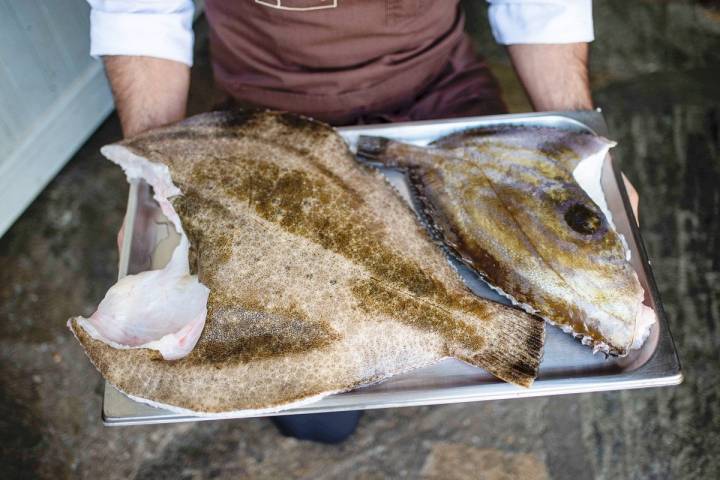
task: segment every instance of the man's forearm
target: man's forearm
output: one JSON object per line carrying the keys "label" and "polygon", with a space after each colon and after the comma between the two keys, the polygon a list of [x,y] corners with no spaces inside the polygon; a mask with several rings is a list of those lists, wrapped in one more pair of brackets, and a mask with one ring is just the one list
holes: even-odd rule
{"label": "man's forearm", "polygon": [[561,110],[580,110],[593,108],[588,77],[588,43],[571,43],[569,44],[525,44],[509,45],[508,50],[514,67],[526,91],[534,109],[538,111]]}
{"label": "man's forearm", "polygon": [[187,65],[174,61],[150,57],[132,56],[107,56],[103,58],[108,78],[110,83],[125,137],[129,137],[149,129],[184,119],[190,80],[190,70]]}

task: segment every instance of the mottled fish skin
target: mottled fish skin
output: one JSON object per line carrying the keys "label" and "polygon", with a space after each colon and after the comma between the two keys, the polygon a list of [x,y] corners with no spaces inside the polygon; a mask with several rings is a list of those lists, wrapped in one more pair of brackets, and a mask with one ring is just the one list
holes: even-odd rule
{"label": "mottled fish skin", "polygon": [[477,298],[467,289],[410,210],[379,173],[357,164],[342,138],[329,127],[288,113],[210,113],[120,143],[134,154],[169,167],[172,179],[183,195],[171,199],[192,245],[198,279],[210,288],[206,326],[194,350],[184,359],[168,363],[149,350],[118,350],[93,339],[74,323],[72,327],[94,364],[112,384],[134,397],[199,413],[224,412],[258,412],[282,409],[306,400],[368,384],[453,356],[519,385],[529,386],[537,374],[544,337],[543,321],[521,311]]}
{"label": "mottled fish skin", "polygon": [[636,274],[627,260],[623,244],[603,213],[573,178],[572,171],[582,158],[607,149],[610,142],[594,135],[543,128],[516,128],[463,131],[441,139],[425,148],[373,137],[360,137],[357,154],[368,160],[407,170],[409,180],[431,226],[448,247],[465,263],[527,310],[533,312],[592,344],[595,348],[616,355],[625,355],[636,338],[636,323],[644,294]]}
{"label": "mottled fish skin", "polygon": [[499,126],[494,128],[477,128],[462,130],[438,139],[431,143],[433,147],[445,149],[470,148],[474,146],[489,145],[503,146],[507,148],[532,151],[549,159],[559,164],[570,173],[577,167],[581,160],[608,147],[614,146],[615,142],[588,132],[581,132],[556,128],[527,126],[523,127],[513,126]]}

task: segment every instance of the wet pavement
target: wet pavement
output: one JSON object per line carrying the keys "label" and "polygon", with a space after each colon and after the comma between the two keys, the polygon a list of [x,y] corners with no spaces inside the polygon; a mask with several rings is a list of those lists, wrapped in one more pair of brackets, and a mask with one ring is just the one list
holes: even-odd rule
{"label": "wet pavement", "polygon": [[[321,479],[430,478],[434,479],[579,478],[720,478],[720,459],[720,159],[720,72],[702,57],[692,58],[680,69],[663,68],[664,59],[638,53],[650,67],[627,71],[616,39],[596,43],[595,99],[604,110],[613,138],[619,142],[615,156],[641,194],[641,228],[684,368],[685,382],[679,387],[454,405],[368,411],[354,437],[339,446],[325,446],[281,437],[267,420],[256,419],[145,427],[106,428],[100,424],[102,381],[64,325],[67,317],[90,313],[116,278],[117,268],[115,234],[123,216],[128,188],[121,170],[101,158],[98,148],[121,137],[116,117],[109,118],[0,241],[0,478],[296,478]],[[220,99],[210,88],[206,45],[200,40],[198,60],[193,75],[192,112],[206,110]],[[488,55],[503,79],[511,73],[500,52],[492,49]],[[506,82],[512,108],[522,110],[523,101],[517,86]],[[606,6],[599,18],[613,15]],[[652,9],[640,1],[641,13]]]}

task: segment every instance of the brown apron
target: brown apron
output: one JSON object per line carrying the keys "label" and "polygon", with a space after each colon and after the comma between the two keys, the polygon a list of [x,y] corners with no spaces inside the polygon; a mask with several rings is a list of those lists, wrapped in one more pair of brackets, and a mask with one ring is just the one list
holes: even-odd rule
{"label": "brown apron", "polygon": [[464,33],[464,15],[456,0],[206,0],[206,13],[211,29],[210,39],[215,78],[219,86],[238,102],[300,113],[338,125],[354,123],[369,123],[503,113],[505,109],[497,83],[484,62],[473,53],[469,40]]}

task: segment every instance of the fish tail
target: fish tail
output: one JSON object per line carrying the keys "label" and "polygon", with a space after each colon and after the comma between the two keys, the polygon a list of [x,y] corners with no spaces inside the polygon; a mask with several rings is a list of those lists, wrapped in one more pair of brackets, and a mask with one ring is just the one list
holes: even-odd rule
{"label": "fish tail", "polygon": [[372,163],[378,163],[390,167],[396,167],[401,166],[402,159],[390,153],[388,148],[393,141],[387,138],[376,136],[368,136],[362,135],[358,138],[357,145],[357,156],[366,161]]}
{"label": "fish tail", "polygon": [[452,153],[401,142],[382,137],[368,136],[362,136],[358,137],[357,148],[357,156],[362,160],[368,163],[394,168],[407,169],[415,168],[432,169],[444,162],[446,157],[453,157]]}
{"label": "fish tail", "polygon": [[545,324],[541,319],[512,308],[497,304],[498,310],[475,326],[487,341],[479,351],[469,351],[461,345],[450,346],[450,355],[472,365],[483,368],[493,375],[505,381],[524,387],[530,387],[537,376],[543,353],[545,333]]}

